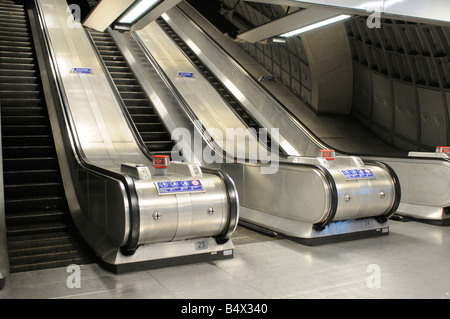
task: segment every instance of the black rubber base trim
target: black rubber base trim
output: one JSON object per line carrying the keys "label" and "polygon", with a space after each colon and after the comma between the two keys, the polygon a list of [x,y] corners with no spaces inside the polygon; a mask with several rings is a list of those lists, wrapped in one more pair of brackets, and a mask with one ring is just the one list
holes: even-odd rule
{"label": "black rubber base trim", "polygon": [[303,238],[286,235],[266,228],[264,227],[240,220],[239,224],[247,228],[251,229],[255,231],[278,239],[282,239],[284,238],[301,244],[307,246],[315,246],[332,243],[355,240],[374,237],[388,235],[389,233],[389,227],[382,227],[374,229],[361,231],[342,234],[323,236],[312,238]]}
{"label": "black rubber base trim", "polygon": [[231,253],[225,255],[223,251],[214,252],[174,257],[162,259],[145,261],[125,264],[115,265],[110,264],[103,262],[99,263],[100,266],[107,270],[116,274],[120,274],[137,271],[148,270],[160,268],[190,264],[202,262],[206,262],[227,259],[233,258],[234,254],[234,250],[230,249]]}
{"label": "black rubber base trim", "polygon": [[388,235],[390,231],[386,231],[387,226],[386,228],[381,228],[370,230],[354,232],[342,234],[326,236],[317,237],[313,238],[302,238],[287,236],[285,237],[288,239],[306,246],[315,246],[333,243],[362,239],[383,236]]}
{"label": "black rubber base trim", "polygon": [[438,220],[424,219],[402,216],[404,222],[413,221],[414,221],[431,225],[436,226],[450,226],[450,218]]}

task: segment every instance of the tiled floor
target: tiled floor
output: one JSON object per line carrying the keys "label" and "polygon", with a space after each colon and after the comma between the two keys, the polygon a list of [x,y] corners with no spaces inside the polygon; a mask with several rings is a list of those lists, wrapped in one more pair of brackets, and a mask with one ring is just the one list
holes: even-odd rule
{"label": "tiled floor", "polygon": [[99,299],[109,298],[158,299],[237,299],[342,298],[346,299],[375,298],[389,298],[450,299],[450,227],[434,226],[413,221],[399,222],[390,220],[390,234],[386,236],[309,247],[284,239],[276,239],[259,234],[239,226],[234,235],[235,256],[231,259],[143,271],[117,275],[106,271],[95,264],[80,266],[80,287],[69,288],[67,282],[71,273],[65,268],[11,274],[7,279],[5,287],[0,293],[0,298],[68,298]]}

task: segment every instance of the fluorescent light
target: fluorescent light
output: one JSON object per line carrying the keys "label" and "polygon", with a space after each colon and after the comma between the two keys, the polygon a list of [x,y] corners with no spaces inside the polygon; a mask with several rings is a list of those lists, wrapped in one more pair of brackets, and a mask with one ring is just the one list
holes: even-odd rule
{"label": "fluorescent light", "polygon": [[132,23],[139,17],[157,3],[160,0],[143,0],[138,3],[138,4],[134,6],[132,10],[127,13],[121,20],[118,21],[121,23]]}
{"label": "fluorescent light", "polygon": [[338,16],[321,21],[301,28],[282,34],[281,37],[290,37],[305,32],[321,27],[346,19],[351,17],[351,15],[347,15],[343,14]]}
{"label": "fluorescent light", "polygon": [[272,38],[272,42],[275,43],[286,43],[286,39],[277,37],[273,37],[275,38]]}

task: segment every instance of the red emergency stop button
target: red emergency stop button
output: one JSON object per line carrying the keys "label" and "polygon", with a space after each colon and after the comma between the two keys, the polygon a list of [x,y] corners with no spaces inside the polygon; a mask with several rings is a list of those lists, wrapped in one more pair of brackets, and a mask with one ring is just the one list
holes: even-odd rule
{"label": "red emergency stop button", "polygon": [[335,160],[335,152],[334,150],[330,150],[326,149],[328,150],[320,150],[321,157],[326,159],[327,160]]}
{"label": "red emergency stop button", "polygon": [[450,146],[437,146],[436,148],[436,152],[439,153],[450,153]]}
{"label": "red emergency stop button", "polygon": [[167,168],[170,164],[170,160],[168,155],[154,155],[153,158],[153,167],[156,168]]}

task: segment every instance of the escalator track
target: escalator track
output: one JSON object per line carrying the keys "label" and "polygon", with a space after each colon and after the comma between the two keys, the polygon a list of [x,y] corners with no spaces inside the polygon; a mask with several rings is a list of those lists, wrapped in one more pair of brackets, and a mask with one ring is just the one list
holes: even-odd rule
{"label": "escalator track", "polygon": [[67,266],[71,264],[85,264],[93,262],[93,257],[73,226],[64,191],[42,86],[36,59],[28,20],[24,6],[10,1],[0,0],[0,90],[4,196],[8,249],[11,273],[18,272]]}
{"label": "escalator track", "polygon": [[171,138],[170,134],[157,113],[153,105],[138,82],[111,36],[108,32],[101,32],[90,29],[88,31],[106,68],[109,73],[128,112],[142,140],[150,153],[154,154],[170,156],[175,143]]}
{"label": "escalator track", "polygon": [[[230,92],[214,74],[201,60],[194,52],[184,41],[162,17],[160,17],[155,20],[162,29],[176,44],[197,69],[222,97],[225,102],[248,127],[255,130],[257,138],[270,149],[272,142],[270,135],[267,131],[263,139],[260,134],[262,128],[263,129],[262,125],[257,122],[234,95]],[[279,149],[280,155],[286,155],[280,147]]]}

